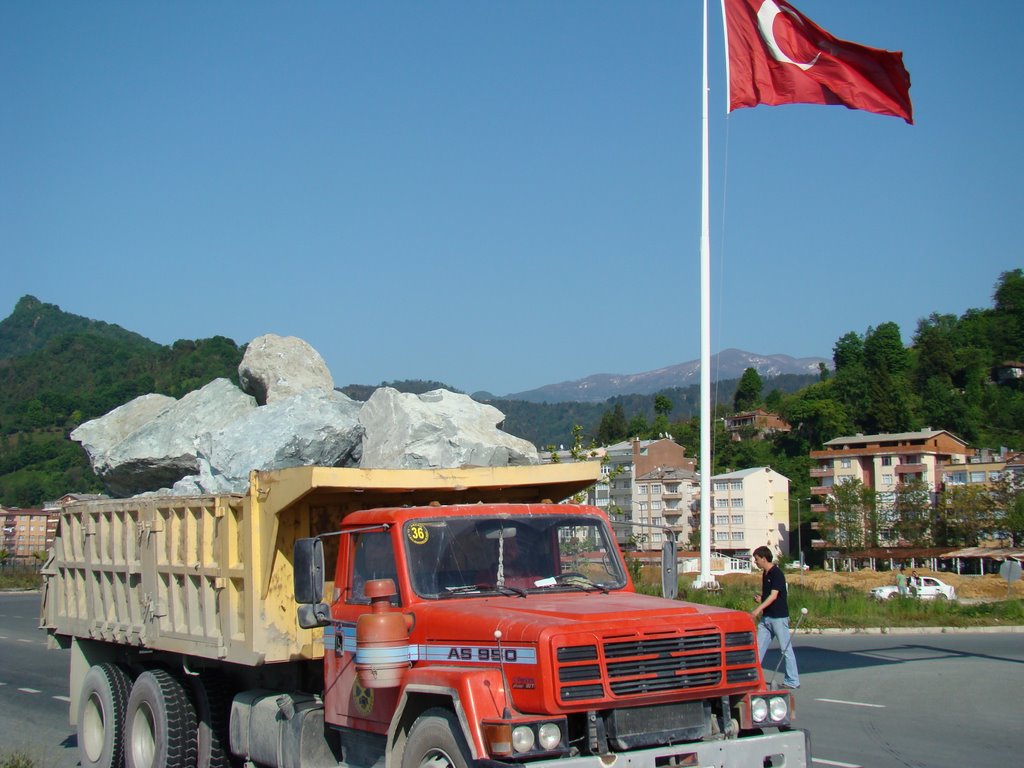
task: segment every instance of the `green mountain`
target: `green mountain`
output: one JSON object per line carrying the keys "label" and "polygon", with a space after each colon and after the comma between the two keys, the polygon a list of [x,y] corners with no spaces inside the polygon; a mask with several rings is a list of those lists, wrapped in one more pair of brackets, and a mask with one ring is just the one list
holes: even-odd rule
{"label": "green mountain", "polygon": [[[791,498],[807,496],[809,451],[840,435],[911,431],[925,426],[952,431],[976,447],[1024,449],[1024,380],[1013,378],[1024,362],[1024,271],[1018,269],[999,275],[991,308],[969,310],[961,316],[934,314],[921,320],[907,345],[895,323],[883,322],[861,333],[851,332],[838,339],[833,350],[834,370],[819,377],[783,376],[761,382],[764,391],[745,391],[741,400],[779,412],[794,428],[769,440],[733,442],[725,435],[720,419],[732,411],[738,380],[716,384],[713,471],[770,464],[792,480]],[[114,325],[85,319],[26,295],[0,326],[0,505],[29,507],[68,493],[101,490],[80,447],[66,437],[73,428],[140,395],[154,392],[179,397],[221,376],[235,381],[244,348],[221,336],[163,346]],[[505,413],[504,430],[540,446],[572,444],[574,426],[581,426],[583,441],[613,442],[632,436],[648,438],[669,432],[693,456],[697,456],[699,390],[694,386],[645,395],[622,395],[601,403],[533,403],[476,396]],[[387,384],[401,391],[419,393],[447,385],[432,381],[409,380]],[[342,390],[355,399],[365,400],[376,387],[352,384]]]}
{"label": "green mountain", "polygon": [[103,337],[155,348],[160,346],[142,336],[115,325],[64,312],[56,305],[42,302],[34,296],[25,295],[18,301],[12,314],[0,323],[0,360],[26,354],[41,349],[54,337],[74,333],[92,333]]}
{"label": "green mountain", "polygon": [[245,349],[224,337],[196,340],[180,340],[166,347],[115,325],[94,321],[61,311],[58,307],[27,296],[19,301],[12,315],[0,323],[4,354],[0,362],[0,505],[31,507],[69,492],[101,491],[101,484],[92,473],[83,449],[67,437],[80,423],[102,415],[136,397],[154,392],[178,398],[220,376],[237,382],[237,369]]}

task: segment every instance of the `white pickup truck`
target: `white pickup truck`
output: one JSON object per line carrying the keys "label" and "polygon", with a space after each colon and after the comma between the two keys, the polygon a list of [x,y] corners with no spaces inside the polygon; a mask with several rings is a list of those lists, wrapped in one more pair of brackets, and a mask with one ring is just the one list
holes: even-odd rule
{"label": "white pickup truck", "polygon": [[[924,576],[913,580],[909,580],[908,587],[908,596],[925,599],[956,600],[955,588],[936,578]],[[887,585],[874,588],[870,592],[871,596],[880,600],[891,599],[899,596],[898,587],[894,585]]]}

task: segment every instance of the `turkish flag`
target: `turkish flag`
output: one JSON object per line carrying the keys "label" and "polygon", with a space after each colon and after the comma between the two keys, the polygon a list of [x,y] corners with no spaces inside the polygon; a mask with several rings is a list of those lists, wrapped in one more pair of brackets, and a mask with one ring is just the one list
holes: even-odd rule
{"label": "turkish flag", "polygon": [[909,94],[910,78],[903,64],[902,54],[856,44],[835,38],[783,0],[722,0],[726,26],[729,97],[729,109],[795,103],[822,104],[840,104],[849,108],[900,117],[912,125],[912,107]]}

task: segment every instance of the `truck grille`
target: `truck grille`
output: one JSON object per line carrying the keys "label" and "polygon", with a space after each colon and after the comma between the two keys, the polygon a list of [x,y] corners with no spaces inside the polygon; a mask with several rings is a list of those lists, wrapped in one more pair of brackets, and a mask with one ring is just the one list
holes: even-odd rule
{"label": "truck grille", "polygon": [[[558,647],[556,651],[557,674],[561,700],[566,703],[600,699],[636,696],[656,692],[694,689],[723,683],[723,655],[727,656],[726,664],[730,667],[728,682],[744,682],[758,679],[752,633],[731,633],[723,638],[721,633],[713,630],[688,634],[642,633],[627,638],[620,634],[596,639],[597,643]],[[751,666],[745,670],[731,670],[734,665]],[[739,650],[745,645],[751,648]]]}

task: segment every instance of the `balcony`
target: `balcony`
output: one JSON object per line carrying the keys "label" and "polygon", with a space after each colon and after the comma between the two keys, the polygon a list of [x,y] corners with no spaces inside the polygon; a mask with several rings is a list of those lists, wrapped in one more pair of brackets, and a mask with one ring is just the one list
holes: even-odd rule
{"label": "balcony", "polygon": [[827,512],[828,508],[826,504],[813,504],[809,506],[812,513],[823,514]]}
{"label": "balcony", "polygon": [[926,473],[927,469],[927,465],[920,463],[915,463],[913,464],[900,464],[895,467],[895,471],[897,475]]}
{"label": "balcony", "polygon": [[811,468],[809,472],[810,477],[814,478],[833,477],[834,475],[834,467],[819,467],[817,468]]}
{"label": "balcony", "polygon": [[810,495],[822,496],[826,496],[831,494],[834,486],[813,486],[809,488]]}

